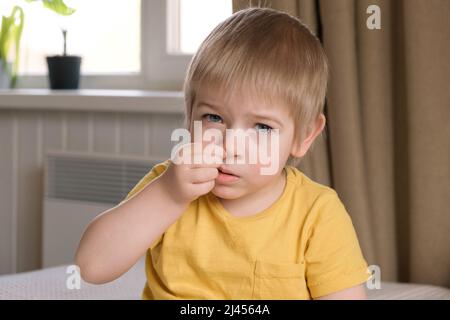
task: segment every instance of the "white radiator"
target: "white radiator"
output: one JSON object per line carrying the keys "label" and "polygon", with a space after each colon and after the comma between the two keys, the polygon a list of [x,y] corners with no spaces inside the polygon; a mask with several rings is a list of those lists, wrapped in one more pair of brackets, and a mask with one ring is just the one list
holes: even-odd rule
{"label": "white radiator", "polygon": [[128,157],[104,154],[61,152],[49,152],[46,157],[45,168],[42,234],[42,266],[47,267],[64,264],[73,263],[75,252],[84,229],[93,218],[102,212],[113,207],[123,200],[134,185],[157,163],[164,159]]}

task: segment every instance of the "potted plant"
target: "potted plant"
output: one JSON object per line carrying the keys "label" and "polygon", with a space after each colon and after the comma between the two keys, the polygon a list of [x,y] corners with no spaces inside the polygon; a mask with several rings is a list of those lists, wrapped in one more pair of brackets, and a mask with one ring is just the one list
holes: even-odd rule
{"label": "potted plant", "polygon": [[67,55],[66,44],[67,30],[62,29],[64,44],[63,55],[58,55],[50,56],[46,57],[48,67],[49,75],[49,80],[51,89],[78,89],[79,85],[80,72],[81,62],[81,57],[74,55]]}
{"label": "potted plant", "polygon": [[[2,16],[2,20],[0,32],[0,89],[12,88],[16,85],[19,59],[20,40],[22,33],[24,21],[24,14],[22,9],[18,6],[14,6],[10,16]],[[13,62],[8,61],[10,52],[13,45],[14,45],[14,52]]]}
{"label": "potted plant", "polygon": [[[63,39],[63,51],[62,55],[48,56],[46,59],[48,67],[49,84],[51,89],[78,89],[79,84],[81,61],[82,60],[80,56],[72,55],[67,55],[67,31],[65,28],[61,28]],[[72,15],[76,10],[68,7],[63,0],[25,0],[28,2],[42,1],[43,6],[61,15],[66,16]]]}
{"label": "potted plant", "polygon": [[[2,16],[0,32],[0,89],[9,88],[13,88],[16,86],[19,62],[20,43],[25,19],[23,9],[18,6],[14,6],[10,16]],[[66,52],[66,30],[63,30],[64,46],[62,59],[56,58],[57,63],[48,62],[49,58],[53,61],[52,57],[47,57],[49,68],[50,87],[54,88],[62,88],[67,89],[78,88],[78,85],[81,61],[81,57],[73,56],[68,56]],[[27,2],[32,2],[41,1],[44,7],[64,16],[70,15],[74,13],[75,9],[67,7],[63,0],[24,0]],[[12,62],[10,61],[12,48],[14,49],[13,53]]]}

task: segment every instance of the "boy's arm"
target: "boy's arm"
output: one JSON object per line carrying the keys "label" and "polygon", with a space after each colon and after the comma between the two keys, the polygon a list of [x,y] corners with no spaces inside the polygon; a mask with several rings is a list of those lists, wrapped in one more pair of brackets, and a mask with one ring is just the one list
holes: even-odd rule
{"label": "boy's arm", "polygon": [[362,299],[366,298],[363,286],[370,276],[366,260],[364,259],[352,221],[337,193],[333,191],[322,194],[315,202],[315,208],[312,212],[316,215],[311,215],[310,229],[307,248],[305,252],[307,284],[311,297],[326,299]]}
{"label": "boy's arm", "polygon": [[350,288],[346,289],[323,296],[317,298],[314,300],[367,300],[367,295],[364,286],[364,284],[359,284],[361,285],[354,286]]}
{"label": "boy's arm", "polygon": [[171,198],[170,193],[165,191],[160,175],[134,196],[115,207],[102,213],[91,222],[82,237],[77,251],[75,260],[80,269],[81,277],[88,282],[98,284],[109,282],[119,277],[138,261],[140,257],[144,255],[148,248],[170,225],[176,221],[186,208],[188,203],[178,203]]}
{"label": "boy's arm", "polygon": [[[208,192],[214,187],[222,157],[216,156],[217,160],[208,164],[203,163],[199,164],[184,161],[178,164],[171,162],[165,171],[132,197],[113,208],[102,213],[91,222],[85,231],[80,242],[75,259],[76,263],[80,268],[81,277],[88,282],[98,284],[109,282],[119,277],[136,263],[158,237],[162,235],[183,213],[191,201]],[[195,158],[197,153],[202,153],[202,147],[198,152],[193,144],[185,144],[178,155],[183,158]]]}

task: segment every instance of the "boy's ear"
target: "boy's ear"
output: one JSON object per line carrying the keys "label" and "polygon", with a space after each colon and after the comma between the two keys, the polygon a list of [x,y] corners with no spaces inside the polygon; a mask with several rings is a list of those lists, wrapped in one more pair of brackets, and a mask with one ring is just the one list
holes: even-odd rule
{"label": "boy's ear", "polygon": [[317,136],[321,133],[324,128],[326,123],[326,118],[322,112],[316,119],[315,123],[311,124],[307,130],[307,135],[305,139],[301,142],[298,141],[298,138],[295,138],[293,143],[291,152],[291,156],[298,158],[300,158],[304,156]]}

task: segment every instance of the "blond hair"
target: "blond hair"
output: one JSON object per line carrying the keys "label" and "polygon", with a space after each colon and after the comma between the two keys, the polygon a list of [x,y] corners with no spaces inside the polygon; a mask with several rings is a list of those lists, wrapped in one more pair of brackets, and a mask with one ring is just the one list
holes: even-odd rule
{"label": "blond hair", "polygon": [[299,19],[287,13],[268,8],[253,7],[236,12],[217,26],[213,30],[202,43],[190,62],[184,84],[185,104],[186,108],[185,125],[190,129],[193,107],[197,92],[202,85],[213,85],[224,90],[227,95],[239,90],[252,97],[262,98],[269,102],[278,101],[290,107],[289,111],[294,121],[296,141],[303,141],[308,128],[323,111],[329,71],[326,55],[319,41]]}

